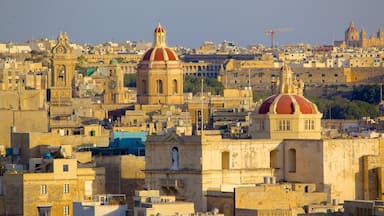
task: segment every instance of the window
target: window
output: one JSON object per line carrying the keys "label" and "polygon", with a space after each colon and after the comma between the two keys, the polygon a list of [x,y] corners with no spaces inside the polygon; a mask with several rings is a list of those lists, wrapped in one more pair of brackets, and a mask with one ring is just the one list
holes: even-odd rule
{"label": "window", "polygon": [[157,86],[158,94],[162,94],[163,92],[163,85],[162,80],[157,80]]}
{"label": "window", "polygon": [[226,152],[222,152],[222,157],[221,155],[222,163],[222,169],[229,169],[230,162],[229,157],[229,152],[225,151]]}
{"label": "window", "polygon": [[177,94],[178,93],[178,89],[176,88],[178,88],[177,84],[177,80],[175,78],[173,81],[173,86],[172,84],[173,89],[173,91],[172,89],[173,94]]}
{"label": "window", "polygon": [[38,216],[51,216],[51,206],[39,206],[37,207],[38,211]]}
{"label": "window", "polygon": [[41,195],[43,195],[47,194],[47,185],[43,184],[42,186],[41,184]]}
{"label": "window", "polygon": [[278,130],[283,131],[289,131],[291,130],[290,125],[290,120],[279,120],[279,126]]}
{"label": "window", "polygon": [[273,150],[271,151],[270,152],[270,168],[272,168],[279,169],[278,160],[278,155],[279,151],[277,150]]}
{"label": "window", "polygon": [[69,206],[67,205],[63,207],[63,215],[66,215],[64,216],[69,215]]}
{"label": "window", "polygon": [[147,87],[146,80],[142,80],[142,91],[144,95],[147,94]]}
{"label": "window", "polygon": [[314,120],[305,120],[304,129],[307,130],[314,130],[315,128],[314,124]]}
{"label": "window", "polygon": [[64,184],[64,194],[70,193],[69,192],[69,184]]}
{"label": "window", "polygon": [[68,164],[64,164],[63,167],[63,172],[68,172],[69,171],[69,167]]}
{"label": "window", "polygon": [[260,130],[264,131],[265,129],[265,124],[264,120],[260,120]]}
{"label": "window", "polygon": [[296,172],[296,150],[294,149],[289,149],[288,152],[288,172],[292,172],[292,173]]}

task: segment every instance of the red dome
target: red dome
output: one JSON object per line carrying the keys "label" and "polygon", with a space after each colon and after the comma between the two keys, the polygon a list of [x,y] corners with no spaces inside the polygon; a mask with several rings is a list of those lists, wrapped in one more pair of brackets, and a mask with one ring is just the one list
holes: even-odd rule
{"label": "red dome", "polygon": [[293,114],[297,108],[303,114],[316,114],[317,112],[314,104],[305,98],[301,96],[297,95],[282,94],[280,95],[274,95],[264,100],[260,107],[259,106],[258,114],[266,114],[270,112],[271,105],[274,106],[274,113],[279,114]]}
{"label": "red dome", "polygon": [[279,114],[293,114],[295,112],[295,108],[290,95],[281,95],[278,100],[277,102],[276,109],[276,113]]}
{"label": "red dome", "polygon": [[178,59],[178,58],[175,52],[169,48],[165,47],[166,48],[161,47],[158,47],[154,48],[150,48],[143,56],[142,61],[177,61]]}
{"label": "red dome", "polygon": [[274,96],[271,96],[264,100],[260,107],[259,108],[259,109],[258,113],[261,114],[265,114],[269,112],[270,105],[273,103],[276,97],[276,95],[272,95]]}

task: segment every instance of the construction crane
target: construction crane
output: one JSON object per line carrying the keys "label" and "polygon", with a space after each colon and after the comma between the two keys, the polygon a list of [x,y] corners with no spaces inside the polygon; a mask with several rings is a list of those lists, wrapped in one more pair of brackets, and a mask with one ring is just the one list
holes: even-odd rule
{"label": "construction crane", "polygon": [[275,34],[279,32],[279,33],[282,32],[288,32],[292,30],[293,29],[287,28],[279,28],[277,29],[269,29],[264,31],[265,34],[267,35],[271,35],[271,48],[274,49],[275,47]]}

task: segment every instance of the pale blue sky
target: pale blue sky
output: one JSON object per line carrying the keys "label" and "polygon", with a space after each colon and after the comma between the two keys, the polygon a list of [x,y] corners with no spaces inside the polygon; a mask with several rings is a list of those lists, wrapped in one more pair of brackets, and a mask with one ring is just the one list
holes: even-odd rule
{"label": "pale blue sky", "polygon": [[217,43],[226,40],[234,41],[243,46],[260,43],[270,46],[270,38],[264,34],[264,29],[279,28],[292,28],[291,32],[277,34],[276,39],[279,45],[290,43],[330,44],[334,40],[343,39],[345,30],[352,19],[358,28],[364,27],[369,35],[377,31],[379,26],[384,26],[384,0],[235,0],[135,0],[0,0],[0,42],[22,42],[30,39],[43,38],[55,39],[59,31],[67,31],[71,41],[78,43],[99,43],[113,40],[117,42],[128,40],[137,41],[142,39],[149,41],[153,40],[152,32],[159,21],[166,28],[168,44],[172,46],[181,45],[193,48],[198,46],[205,41],[213,41]]}

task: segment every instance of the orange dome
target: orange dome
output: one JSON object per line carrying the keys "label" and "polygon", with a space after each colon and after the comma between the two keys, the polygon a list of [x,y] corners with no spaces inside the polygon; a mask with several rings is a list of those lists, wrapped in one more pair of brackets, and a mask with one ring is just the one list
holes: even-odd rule
{"label": "orange dome", "polygon": [[150,48],[143,56],[142,61],[177,61],[179,60],[177,55],[172,49],[165,47],[153,47],[155,48]]}
{"label": "orange dome", "polygon": [[[279,94],[281,95],[275,95],[271,96],[264,100],[260,107],[259,106],[258,114],[267,114],[273,112],[271,113],[280,114],[294,114],[296,110],[301,112],[299,113],[304,114],[314,114],[318,113],[315,105],[307,99],[301,96],[297,95],[283,94]],[[274,108],[271,110],[272,106]]]}

